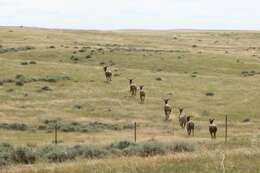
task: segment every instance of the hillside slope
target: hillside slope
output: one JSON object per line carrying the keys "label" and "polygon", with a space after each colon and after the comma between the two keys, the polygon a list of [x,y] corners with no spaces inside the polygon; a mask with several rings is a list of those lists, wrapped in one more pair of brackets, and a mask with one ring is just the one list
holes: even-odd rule
{"label": "hillside slope", "polygon": [[[102,122],[101,123],[118,125],[138,123],[138,141],[153,139],[164,141],[176,141],[205,142],[211,144],[208,132],[208,118],[215,118],[219,128],[217,143],[222,147],[224,136],[224,116],[228,115],[230,124],[229,135],[231,143],[231,148],[248,148],[259,145],[260,119],[260,96],[260,32],[238,31],[164,30],[166,31],[139,30],[92,31],[76,30],[56,30],[36,28],[16,27],[0,27],[0,124],[0,141],[18,145],[26,145],[39,146],[49,144],[53,138],[52,134],[40,129],[39,126],[46,125],[46,121],[58,120],[67,125],[71,123]],[[81,131],[61,133],[59,137],[65,145],[84,144],[106,144],[124,139],[133,140],[132,129],[112,130],[105,125],[104,129],[85,133]],[[179,127],[178,120],[178,107],[183,107],[186,113],[191,116],[196,124],[195,137],[188,139],[184,130]],[[145,104],[140,104],[139,97],[130,97],[129,90],[129,81],[131,77],[137,85],[144,85],[146,96]],[[170,122],[164,122],[163,98],[169,98],[171,103],[174,107]],[[103,69],[103,65],[111,65],[113,77],[111,84],[106,83]],[[3,123],[10,124],[26,124],[25,130],[14,130],[3,127]],[[248,122],[243,122],[246,118]]]}

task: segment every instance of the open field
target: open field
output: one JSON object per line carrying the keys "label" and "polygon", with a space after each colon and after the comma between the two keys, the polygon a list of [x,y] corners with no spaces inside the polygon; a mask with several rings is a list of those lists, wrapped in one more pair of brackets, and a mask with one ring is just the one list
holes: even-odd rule
{"label": "open field", "polygon": [[[143,142],[152,139],[162,142],[187,142],[195,145],[195,152],[183,152],[144,158],[135,156],[129,157],[120,157],[110,156],[97,160],[79,159],[57,164],[41,162],[31,165],[7,165],[2,168],[2,172],[50,172],[54,173],[65,172],[103,172],[202,172],[223,172],[221,162],[225,154],[224,166],[227,172],[260,172],[259,162],[260,158],[260,96],[260,32],[255,31],[216,31],[184,30],[126,30],[106,31],[54,30],[35,28],[11,27],[0,27],[0,142],[8,143],[17,146],[26,146],[39,147],[53,143],[53,129],[48,127],[47,121],[57,120],[63,123],[63,131],[57,134],[63,145],[107,145],[114,142],[126,140],[134,141],[132,123],[137,122],[137,142]],[[191,116],[196,125],[194,137],[187,137],[185,131],[178,126],[178,107],[183,107],[185,112]],[[143,85],[147,96],[144,104],[140,104],[139,97],[134,98],[129,96],[129,78],[135,78],[134,83]],[[174,109],[169,122],[164,121],[163,98],[169,98]],[[211,140],[208,131],[208,118],[215,118],[218,129],[217,140]],[[111,84],[106,83],[103,68],[105,64],[112,65],[113,77]],[[228,115],[229,131],[228,145],[224,145],[224,122],[226,113]],[[25,127],[7,127],[2,124],[24,124]],[[95,122],[102,123],[102,126],[89,126]],[[210,93],[214,96],[206,95]]]}

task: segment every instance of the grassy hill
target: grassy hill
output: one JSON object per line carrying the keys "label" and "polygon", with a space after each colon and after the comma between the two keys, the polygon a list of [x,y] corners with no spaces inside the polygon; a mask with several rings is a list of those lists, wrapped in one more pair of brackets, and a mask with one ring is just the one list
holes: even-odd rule
{"label": "grassy hill", "polygon": [[[67,146],[80,145],[106,145],[117,141],[128,140],[133,141],[133,129],[131,125],[136,121],[138,125],[137,142],[142,142],[152,139],[164,142],[186,142],[196,145],[195,151],[191,153],[181,153],[146,158],[134,157],[125,157],[121,160],[112,156],[99,160],[88,161],[81,159],[77,163],[73,161],[57,165],[40,162],[31,167],[10,165],[5,169],[14,172],[61,172],[84,172],[92,168],[94,172],[163,172],[188,172],[192,168],[194,172],[217,172],[222,171],[221,161],[225,152],[225,160],[226,172],[259,172],[259,168],[257,161],[260,157],[259,151],[260,133],[260,96],[260,32],[248,31],[158,30],[116,30],[112,31],[56,30],[36,28],[16,27],[0,27],[0,141],[14,145],[38,147],[50,144],[53,140],[53,131],[48,122],[57,121],[61,124],[62,130],[58,136],[62,143]],[[178,107],[183,107],[185,112],[191,116],[196,125],[195,137],[187,137],[185,131],[178,126]],[[140,104],[139,97],[130,97],[129,90],[129,78],[134,78],[134,82],[138,85],[143,85],[147,95],[145,104]],[[219,128],[217,140],[211,140],[208,131],[208,118],[215,118]],[[163,98],[169,98],[174,109],[169,122],[164,121]],[[112,84],[105,83],[103,65],[110,65],[113,72]],[[229,118],[229,144],[224,146],[224,120],[226,113]]]}

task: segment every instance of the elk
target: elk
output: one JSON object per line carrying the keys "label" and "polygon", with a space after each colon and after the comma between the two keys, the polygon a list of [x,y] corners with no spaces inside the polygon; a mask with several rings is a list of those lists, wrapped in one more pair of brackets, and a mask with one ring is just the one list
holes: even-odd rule
{"label": "elk", "polygon": [[211,138],[216,138],[217,128],[216,124],[214,122],[215,119],[209,119],[209,124],[210,122],[209,127],[209,133],[210,131]]}
{"label": "elk", "polygon": [[105,76],[107,80],[107,82],[111,82],[112,80],[112,73],[110,69],[107,68],[110,66],[105,66],[104,68]]}
{"label": "elk", "polygon": [[164,99],[165,104],[164,107],[165,117],[165,121],[169,120],[172,109],[172,108],[168,103],[169,99]]}
{"label": "elk", "polygon": [[144,86],[140,86],[140,94],[139,92],[140,96],[141,103],[144,103],[146,94],[144,90],[143,89]]}
{"label": "elk", "polygon": [[133,79],[129,79],[130,88],[130,92],[131,96],[136,96],[137,91],[137,87],[134,83],[133,85]]}
{"label": "elk", "polygon": [[185,113],[183,112],[183,108],[179,108],[179,113],[180,111],[179,118],[179,122],[181,127],[184,128],[185,128],[187,121],[187,117]]}
{"label": "elk", "polygon": [[195,125],[193,121],[191,120],[191,116],[187,116],[186,130],[187,130],[188,135],[189,137],[192,133],[192,136],[194,136],[194,131]]}

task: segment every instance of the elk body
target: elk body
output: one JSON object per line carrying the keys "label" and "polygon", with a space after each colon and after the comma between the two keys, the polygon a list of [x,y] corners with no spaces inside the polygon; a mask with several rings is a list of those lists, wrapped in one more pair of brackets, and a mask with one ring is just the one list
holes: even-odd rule
{"label": "elk body", "polygon": [[180,113],[179,116],[179,123],[182,128],[185,128],[187,121],[187,117],[185,113],[183,112],[183,108],[179,108]]}
{"label": "elk body", "polygon": [[187,120],[186,127],[187,133],[190,137],[191,133],[193,137],[194,135],[194,131],[195,125],[193,121],[192,121],[190,116],[187,116]]}
{"label": "elk body", "polygon": [[164,101],[165,103],[164,107],[165,117],[165,121],[169,120],[172,109],[172,108],[168,103],[169,99],[165,99]]}
{"label": "elk body", "polygon": [[111,82],[112,80],[112,73],[110,69],[109,70],[108,66],[105,66],[104,69],[105,75],[107,82]]}
{"label": "elk body", "polygon": [[141,103],[144,103],[146,94],[144,90],[143,91],[143,86],[140,86],[140,94],[139,92],[140,96]]}
{"label": "elk body", "polygon": [[137,91],[137,87],[134,83],[133,85],[133,79],[130,79],[129,82],[130,88],[130,92],[131,96],[136,96]]}
{"label": "elk body", "polygon": [[214,122],[215,119],[209,119],[209,124],[210,122],[209,127],[209,133],[210,131],[211,138],[216,138],[217,128],[216,124]]}

